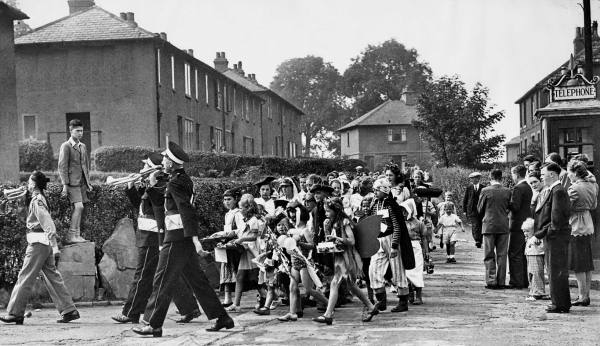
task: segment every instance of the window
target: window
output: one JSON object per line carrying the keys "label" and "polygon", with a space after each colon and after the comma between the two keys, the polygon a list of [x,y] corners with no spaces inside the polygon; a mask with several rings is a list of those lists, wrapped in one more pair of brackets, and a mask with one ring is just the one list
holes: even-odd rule
{"label": "window", "polygon": [[209,75],[205,74],[205,101],[208,106],[209,102],[209,92],[208,88],[209,84],[208,76]]}
{"label": "window", "polygon": [[220,82],[217,78],[213,84],[214,86],[214,90],[215,106],[217,109],[221,109],[221,93],[220,89],[221,87]]}
{"label": "window", "polygon": [[184,62],[184,67],[185,89],[185,95],[191,97],[191,69],[190,65],[186,62],[185,64]]}
{"label": "window", "polygon": [[289,143],[288,141],[288,157],[292,158],[296,157],[296,151],[297,147],[296,143],[290,141]]}
{"label": "window", "polygon": [[271,148],[271,155],[274,156],[275,156],[275,147],[272,143]]}
{"label": "window", "polygon": [[280,150],[279,151],[280,146],[279,145],[279,141],[280,137],[278,136],[276,136],[275,139],[275,151],[274,155],[277,156],[279,156]]}
{"label": "window", "polygon": [[180,116],[178,116],[177,119],[177,123],[178,141],[179,145],[183,146],[183,118]]}
{"label": "window", "polygon": [[524,139],[524,150],[526,153],[527,149],[527,139]]}
{"label": "window", "polygon": [[195,97],[197,101],[199,98],[199,90],[198,75],[198,71],[199,70],[195,69],[195,75],[194,73],[195,79]]}
{"label": "window", "polygon": [[541,135],[539,130],[537,133],[537,140],[538,142],[541,141]]}
{"label": "window", "polygon": [[535,105],[535,100],[534,96],[531,96],[530,100],[531,118],[531,124],[533,124],[534,117]]}
{"label": "window", "polygon": [[226,144],[225,143],[226,150],[230,153],[234,153],[234,135],[231,131],[227,130],[226,130],[225,134],[225,138]]}
{"label": "window", "polygon": [[249,121],[250,103],[249,97],[247,96],[244,97],[245,101],[245,107],[244,105],[245,111],[245,115],[246,121]]}
{"label": "window", "polygon": [[157,49],[157,79],[159,86],[161,83],[161,58],[160,49]]}
{"label": "window", "polygon": [[349,132],[346,133],[347,137],[346,135],[347,139],[347,147],[350,147],[350,137]]}
{"label": "window", "polygon": [[217,152],[221,152],[222,151],[221,148],[223,145],[223,134],[222,130],[218,128],[214,128],[213,141],[214,139],[215,144],[215,148]]}
{"label": "window", "polygon": [[243,146],[243,153],[246,155],[254,155],[254,139],[249,137],[244,137]]}
{"label": "window", "polygon": [[283,105],[282,103],[278,103],[279,107],[279,120],[281,124],[284,124],[284,118],[283,109]]}
{"label": "window", "polygon": [[388,130],[388,140],[389,142],[400,141],[405,142],[407,139],[407,132],[406,128],[391,128],[389,129]]}
{"label": "window", "polygon": [[269,119],[272,119],[272,99],[270,96],[268,99],[268,103],[267,108],[268,106],[267,114]]}
{"label": "window", "polygon": [[172,89],[175,90],[175,59],[174,55],[171,55],[171,75]]}
{"label": "window", "polygon": [[204,143],[202,143],[202,147],[201,149],[200,136],[200,125],[198,124],[196,124],[196,150],[200,150],[204,151]]}
{"label": "window", "polygon": [[285,126],[286,124],[285,111],[284,107],[285,108],[283,104],[282,105],[281,109],[282,125]]}
{"label": "window", "polygon": [[237,91],[235,87],[233,89],[233,110],[234,116],[237,116]]}
{"label": "window", "polygon": [[37,132],[36,115],[23,115],[23,128],[24,130],[23,135],[23,139],[37,139]]}
{"label": "window", "polygon": [[521,129],[523,127],[524,111],[524,107],[523,103],[521,103],[519,104],[520,108],[520,125]]}
{"label": "window", "polygon": [[190,119],[185,119],[184,126],[183,147],[184,150],[187,151],[193,150],[194,138],[194,122]]}
{"label": "window", "polygon": [[229,94],[229,89],[227,85],[224,85],[223,89],[223,93],[225,110],[228,112],[232,111],[231,110],[230,106],[229,97],[228,92]]}

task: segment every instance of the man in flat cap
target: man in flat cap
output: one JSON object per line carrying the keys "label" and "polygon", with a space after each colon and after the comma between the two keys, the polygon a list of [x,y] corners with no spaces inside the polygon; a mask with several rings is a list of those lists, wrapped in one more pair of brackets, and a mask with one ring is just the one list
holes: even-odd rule
{"label": "man in flat cap", "polygon": [[471,183],[467,188],[463,200],[463,211],[469,219],[472,227],[472,235],[475,241],[476,248],[481,248],[482,244],[482,215],[478,212],[477,207],[481,190],[487,185],[480,183],[481,174],[478,172],[474,172],[468,175]]}
{"label": "man in flat cap", "polygon": [[144,318],[148,325],[142,328],[132,328],[135,333],[142,335],[162,336],[162,328],[168,309],[172,294],[172,288],[181,276],[191,287],[208,319],[217,319],[215,325],[205,330],[212,332],[225,328],[229,329],[234,327],[234,321],[226,312],[198,261],[198,254],[204,256],[208,254],[203,248],[198,238],[199,234],[198,221],[193,203],[193,182],[184,170],[183,164],[189,161],[189,156],[175,143],[169,142],[167,150],[162,153],[163,157],[162,164],[166,173],[171,175],[165,193],[165,234],[154,281],[153,292],[146,307]]}

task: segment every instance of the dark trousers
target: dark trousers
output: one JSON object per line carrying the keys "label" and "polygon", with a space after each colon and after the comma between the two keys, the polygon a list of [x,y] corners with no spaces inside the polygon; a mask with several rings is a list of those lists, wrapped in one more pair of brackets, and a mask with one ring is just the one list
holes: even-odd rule
{"label": "dark trousers", "polygon": [[518,230],[510,232],[510,237],[508,251],[508,262],[510,270],[510,275],[509,284],[513,286],[528,287],[529,283],[528,279],[527,262],[524,254],[526,245],[524,231]]}
{"label": "dark trousers", "polygon": [[[121,314],[131,318],[138,318],[143,313],[145,308],[152,293],[153,285],[153,281],[159,260],[159,251],[158,246],[138,248],[138,261],[133,282]],[[180,277],[178,282],[173,288],[173,300],[178,309],[180,314],[185,315],[193,312],[194,310],[199,309],[198,304],[189,286]]]}
{"label": "dark trousers", "polygon": [[567,237],[561,236],[551,239],[547,237],[545,239],[545,258],[548,269],[550,292],[552,303],[556,306],[563,309],[568,309],[571,305],[569,287],[568,255],[569,235],[565,236]]}
{"label": "dark trousers", "polygon": [[363,280],[365,281],[367,288],[368,292],[370,292],[372,294],[371,284],[370,286],[369,269],[371,260],[370,256],[369,258],[361,258],[361,259],[363,263],[362,270],[364,275]]}
{"label": "dark trousers", "polygon": [[469,216],[469,219],[472,226],[472,235],[475,242],[481,244],[483,239],[482,234],[482,217],[480,216]]}
{"label": "dark trousers", "polygon": [[190,286],[194,294],[197,298],[204,312],[209,320],[227,315],[214,289],[211,285],[206,275],[200,266],[197,253],[191,238],[186,238],[186,240],[179,242],[164,243],[164,246],[160,252],[159,261],[153,283],[153,291],[145,310],[144,319],[154,328],[159,328],[163,325],[169,306],[174,289],[174,286],[178,285],[178,281],[181,277]]}

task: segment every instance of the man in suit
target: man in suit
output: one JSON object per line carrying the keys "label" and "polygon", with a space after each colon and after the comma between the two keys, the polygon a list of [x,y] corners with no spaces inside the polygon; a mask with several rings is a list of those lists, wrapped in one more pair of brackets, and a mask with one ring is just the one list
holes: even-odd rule
{"label": "man in suit", "polygon": [[62,196],[68,197],[70,202],[74,207],[69,231],[64,243],[69,244],[87,242],[81,235],[80,225],[85,203],[89,201],[87,195],[92,189],[89,178],[89,161],[86,146],[81,141],[83,134],[83,123],[78,119],[72,119],[69,124],[69,128],[71,135],[68,141],[64,142],[60,148],[58,167],[60,177],[63,185]]}
{"label": "man in suit", "polygon": [[531,214],[530,205],[533,194],[532,190],[526,179],[527,169],[524,165],[517,165],[511,169],[512,178],[516,183],[513,189],[509,207],[510,213],[509,226],[510,232],[510,236],[508,252],[508,261],[510,269],[510,277],[509,284],[511,288],[518,289],[522,289],[528,287],[528,281],[527,262],[524,254],[526,245],[525,236],[521,228],[523,223]]}
{"label": "man in suit", "polygon": [[469,219],[472,226],[472,235],[475,241],[476,248],[481,248],[482,240],[482,217],[478,211],[477,207],[481,191],[486,186],[480,183],[481,174],[478,172],[474,172],[468,176],[472,183],[467,188],[463,200],[463,211]]}
{"label": "man in suit", "polygon": [[570,215],[570,201],[567,191],[561,184],[560,178],[561,168],[558,164],[552,162],[543,164],[541,171],[542,179],[546,187],[544,195],[536,208],[534,228],[536,230],[535,237],[539,239],[545,239],[545,258],[549,273],[550,291],[552,302],[545,310],[549,313],[569,313],[571,305],[569,289],[568,250],[571,232],[571,227],[569,223]]}
{"label": "man in suit", "polygon": [[170,174],[170,179],[167,185],[164,197],[165,215],[165,229],[162,249],[160,251],[158,264],[153,283],[153,291],[144,313],[144,321],[148,324],[142,328],[132,328],[133,332],[142,335],[162,336],[162,328],[170,303],[174,287],[181,276],[189,285],[200,304],[208,319],[217,319],[215,325],[205,330],[215,332],[224,328],[229,329],[234,328],[234,321],[226,312],[198,260],[198,255],[205,256],[209,254],[203,248],[198,238],[199,234],[198,219],[193,204],[193,182],[184,169],[184,163],[189,161],[189,157],[175,142],[169,142],[167,149],[162,153],[163,157],[162,165],[166,174]]}
{"label": "man in suit", "polygon": [[511,193],[510,189],[502,186],[502,171],[498,169],[493,169],[490,174],[491,186],[482,189],[477,208],[479,213],[483,216],[482,225],[482,229],[484,253],[484,262],[486,269],[486,288],[491,289],[500,289],[505,287],[507,254],[510,235],[509,229],[508,210],[511,197]]}
{"label": "man in suit", "polygon": [[549,163],[553,162],[557,164],[560,168],[561,171],[559,176],[560,184],[566,189],[568,189],[571,184],[570,180],[567,176],[567,172],[566,170],[562,168],[562,159],[559,153],[554,152],[549,154],[548,154],[546,158],[545,159],[545,163]]}

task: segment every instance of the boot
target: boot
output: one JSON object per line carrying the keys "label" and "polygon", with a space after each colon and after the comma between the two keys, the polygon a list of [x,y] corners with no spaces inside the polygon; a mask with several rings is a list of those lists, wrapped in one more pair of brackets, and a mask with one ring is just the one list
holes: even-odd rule
{"label": "boot", "polygon": [[386,293],[384,292],[382,293],[376,293],[375,297],[376,295],[377,302],[375,305],[376,308],[380,311],[385,311],[387,308],[387,300]]}
{"label": "boot", "polygon": [[404,312],[408,311],[408,295],[403,295],[405,296],[399,296],[399,301],[397,306],[390,311],[392,312]]}
{"label": "boot", "polygon": [[88,241],[84,239],[79,236],[79,231],[75,229],[70,229],[68,232],[67,236],[63,243],[66,245],[86,242]]}

